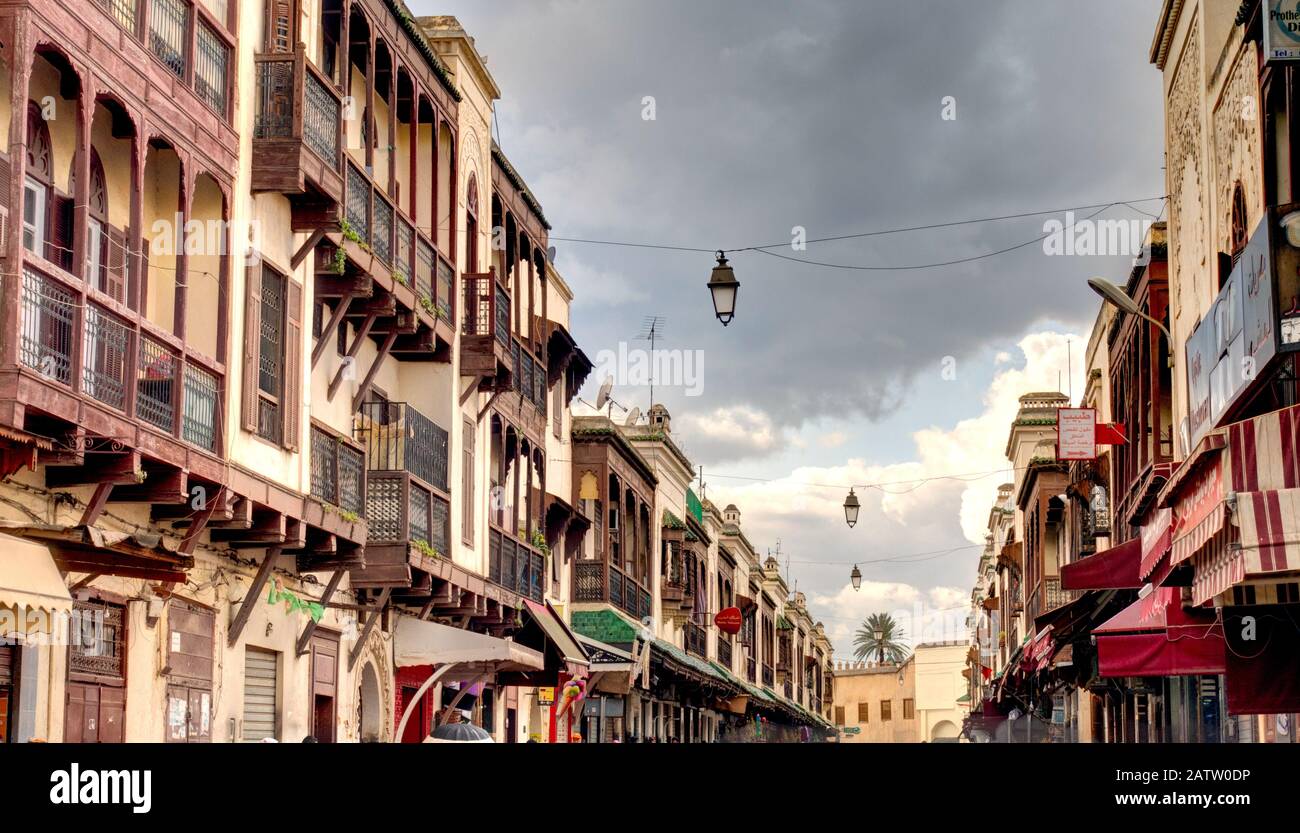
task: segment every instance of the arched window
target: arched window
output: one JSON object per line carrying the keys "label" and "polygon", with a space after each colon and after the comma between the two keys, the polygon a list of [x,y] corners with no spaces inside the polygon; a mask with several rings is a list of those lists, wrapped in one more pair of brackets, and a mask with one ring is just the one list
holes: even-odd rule
{"label": "arched window", "polygon": [[[121,302],[125,302],[124,262],[125,239],[118,235],[110,236],[108,222],[108,203],[105,172],[100,158],[96,150],[91,148],[87,231],[86,270],[84,277],[92,285]],[[70,190],[76,195],[76,164],[75,159],[69,178]],[[110,271],[109,262],[116,264]]]}
{"label": "arched window", "polygon": [[478,257],[478,189],[475,175],[471,172],[468,180],[466,201],[467,205],[466,230],[466,270],[471,274],[479,272]]}
{"label": "arched window", "polygon": [[1244,249],[1248,241],[1247,214],[1243,184],[1239,180],[1234,187],[1231,211],[1230,252],[1235,260]]}
{"label": "arched window", "polygon": [[29,102],[27,117],[27,131],[26,176],[24,184],[23,244],[26,249],[43,257],[47,256],[46,245],[52,186],[52,152],[50,134],[40,108],[35,102]]}

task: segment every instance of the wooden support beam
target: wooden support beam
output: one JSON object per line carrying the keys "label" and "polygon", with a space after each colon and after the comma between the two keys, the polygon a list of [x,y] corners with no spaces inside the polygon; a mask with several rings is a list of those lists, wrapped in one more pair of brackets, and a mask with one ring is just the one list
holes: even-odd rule
{"label": "wooden support beam", "polygon": [[472,380],[470,385],[464,393],[460,395],[459,403],[462,408],[471,398],[478,393],[481,383],[481,377],[476,376]]}
{"label": "wooden support beam", "polygon": [[353,413],[358,411],[368,394],[374,379],[383,362],[387,358],[398,334],[395,330],[389,332],[376,355],[353,399],[352,406]]}
{"label": "wooden support beam", "polygon": [[238,498],[231,508],[229,519],[219,521],[214,519],[209,522],[209,527],[227,529],[251,529],[253,522],[253,512],[254,506],[252,500],[245,498]]}
{"label": "wooden support beam", "polygon": [[347,352],[346,361],[340,364],[327,390],[327,400],[332,401],[346,374],[349,366],[354,366],[361,347],[379,316],[378,313],[371,313],[366,318],[357,332]]}
{"label": "wooden support beam", "polygon": [[190,497],[188,487],[188,474],[184,469],[175,468],[164,470],[148,470],[146,480],[140,484],[119,486],[112,491],[111,502],[116,503],[187,504]]}
{"label": "wooden support beam", "polygon": [[121,454],[90,454],[83,466],[49,466],[46,470],[46,486],[53,488],[109,483],[115,485],[138,485],[141,481],[142,470],[139,451],[132,451]]}
{"label": "wooden support beam", "polygon": [[363,649],[365,644],[377,621],[380,613],[387,603],[393,588],[384,588],[376,604],[371,608],[365,624],[349,655],[349,672],[353,669]]}
{"label": "wooden support beam", "polygon": [[373,276],[367,275],[350,275],[342,276],[330,274],[317,274],[313,280],[315,296],[319,300],[324,300],[343,297],[350,294],[355,298],[372,298],[374,290]]}
{"label": "wooden support beam", "polygon": [[334,308],[329,319],[324,326],[312,353],[310,370],[313,370],[327,348],[334,340],[337,329],[346,314],[347,309],[355,295],[355,290],[348,290]]}
{"label": "wooden support beam", "polygon": [[280,548],[276,546],[267,548],[264,560],[260,566],[252,582],[229,629],[227,643],[232,648],[236,645],[252,611],[253,605],[257,604],[274,568],[274,563],[280,553]]}
{"label": "wooden support beam", "polygon": [[[315,620],[310,617],[296,645],[296,654],[301,657],[306,653],[317,624]],[[333,573],[319,602],[323,605],[327,605],[337,589],[346,571],[338,570]]]}
{"label": "wooden support beam", "polygon": [[501,391],[498,390],[493,392],[488,401],[478,413],[476,419],[476,423],[481,423],[483,419],[501,394]]}
{"label": "wooden support beam", "polygon": [[219,509],[224,506],[225,502],[222,498],[225,490],[222,495],[218,495],[206,502],[202,509],[197,510],[178,550],[185,554],[192,554],[203,532]]}
{"label": "wooden support beam", "polygon": [[104,510],[114,487],[113,483],[100,483],[87,504],[80,521],[81,526],[93,526]]}
{"label": "wooden support beam", "polygon": [[311,233],[309,237],[293,256],[291,259],[291,270],[296,271],[306,257],[314,250],[316,246],[325,235],[326,232],[324,228],[318,227]]}
{"label": "wooden support beam", "polygon": [[94,572],[88,574],[68,588],[70,594],[74,594],[79,590],[87,586],[102,575],[102,573]]}

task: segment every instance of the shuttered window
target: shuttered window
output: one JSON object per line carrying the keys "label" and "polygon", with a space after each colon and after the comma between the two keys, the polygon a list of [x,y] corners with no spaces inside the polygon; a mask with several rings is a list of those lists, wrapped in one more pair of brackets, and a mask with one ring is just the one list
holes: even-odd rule
{"label": "shuttered window", "polygon": [[892,700],[882,700],[880,703],[880,718],[882,722],[886,722],[892,719]]}
{"label": "shuttered window", "polygon": [[840,726],[844,726],[846,722],[845,717],[846,708],[842,706],[838,706],[834,708],[835,716],[834,720],[836,725]]}
{"label": "shuttered window", "polygon": [[246,741],[259,741],[265,738],[278,739],[278,712],[277,687],[279,655],[275,652],[250,647],[246,648],[245,667],[243,725],[242,739]]}
{"label": "shuttered window", "polygon": [[858,705],[858,710],[857,723],[869,723],[870,719],[869,711],[870,713],[869,702],[860,702]]}
{"label": "shuttered window", "polygon": [[244,351],[241,418],[243,428],[291,451],[299,450],[301,429],[301,391],[303,315],[303,287],[265,264],[249,267],[246,273],[244,332]]}
{"label": "shuttered window", "polygon": [[908,720],[914,719],[914,700],[910,699],[903,699],[903,719]]}
{"label": "shuttered window", "polygon": [[474,543],[474,522],[476,498],[474,485],[475,447],[476,423],[471,419],[465,419],[463,424],[462,477],[461,499],[462,507],[462,538],[465,544],[472,547]]}

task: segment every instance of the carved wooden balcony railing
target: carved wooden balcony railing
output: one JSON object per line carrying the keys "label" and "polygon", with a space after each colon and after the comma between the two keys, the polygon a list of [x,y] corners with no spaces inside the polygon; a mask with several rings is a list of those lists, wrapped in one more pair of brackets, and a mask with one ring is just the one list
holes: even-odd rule
{"label": "carved wooden balcony railing", "polygon": [[[255,56],[255,117],[252,141],[252,187],[254,191],[270,191],[292,195],[301,195],[337,221],[337,207],[343,201],[344,183],[341,168],[341,151],[343,140],[342,100],[332,84],[306,59],[304,47],[300,47],[292,53],[263,54]],[[319,217],[308,212],[294,222],[295,230],[315,230]]]}
{"label": "carved wooden balcony railing", "polygon": [[598,560],[583,560],[574,563],[574,602],[606,602],[622,610],[638,620],[650,615],[652,599],[649,590],[617,568]]}

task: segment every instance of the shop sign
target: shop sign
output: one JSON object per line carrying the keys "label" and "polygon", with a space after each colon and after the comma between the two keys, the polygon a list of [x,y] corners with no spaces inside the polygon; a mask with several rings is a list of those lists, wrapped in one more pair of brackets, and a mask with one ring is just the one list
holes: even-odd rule
{"label": "shop sign", "polygon": [[538,701],[539,705],[546,706],[552,705],[555,701],[555,687],[542,687],[538,689]]}
{"label": "shop sign", "polygon": [[[1262,373],[1278,351],[1277,323],[1279,318],[1274,300],[1272,239],[1269,226],[1269,214],[1255,230],[1211,308],[1186,341],[1186,368],[1189,397],[1189,447],[1194,448],[1243,394],[1252,380]],[[1280,234],[1278,245],[1287,248]],[[1299,343],[1287,349],[1300,348]]]}
{"label": "shop sign", "polygon": [[740,632],[743,622],[743,617],[739,607],[729,607],[720,611],[716,614],[714,622],[718,629],[724,633],[734,635]]}
{"label": "shop sign", "polygon": [[1057,460],[1092,460],[1096,458],[1096,408],[1059,408],[1057,415],[1057,431],[1058,437]]}
{"label": "shop sign", "polygon": [[1269,61],[1285,61],[1300,60],[1300,0],[1265,0],[1263,26],[1265,59]]}

